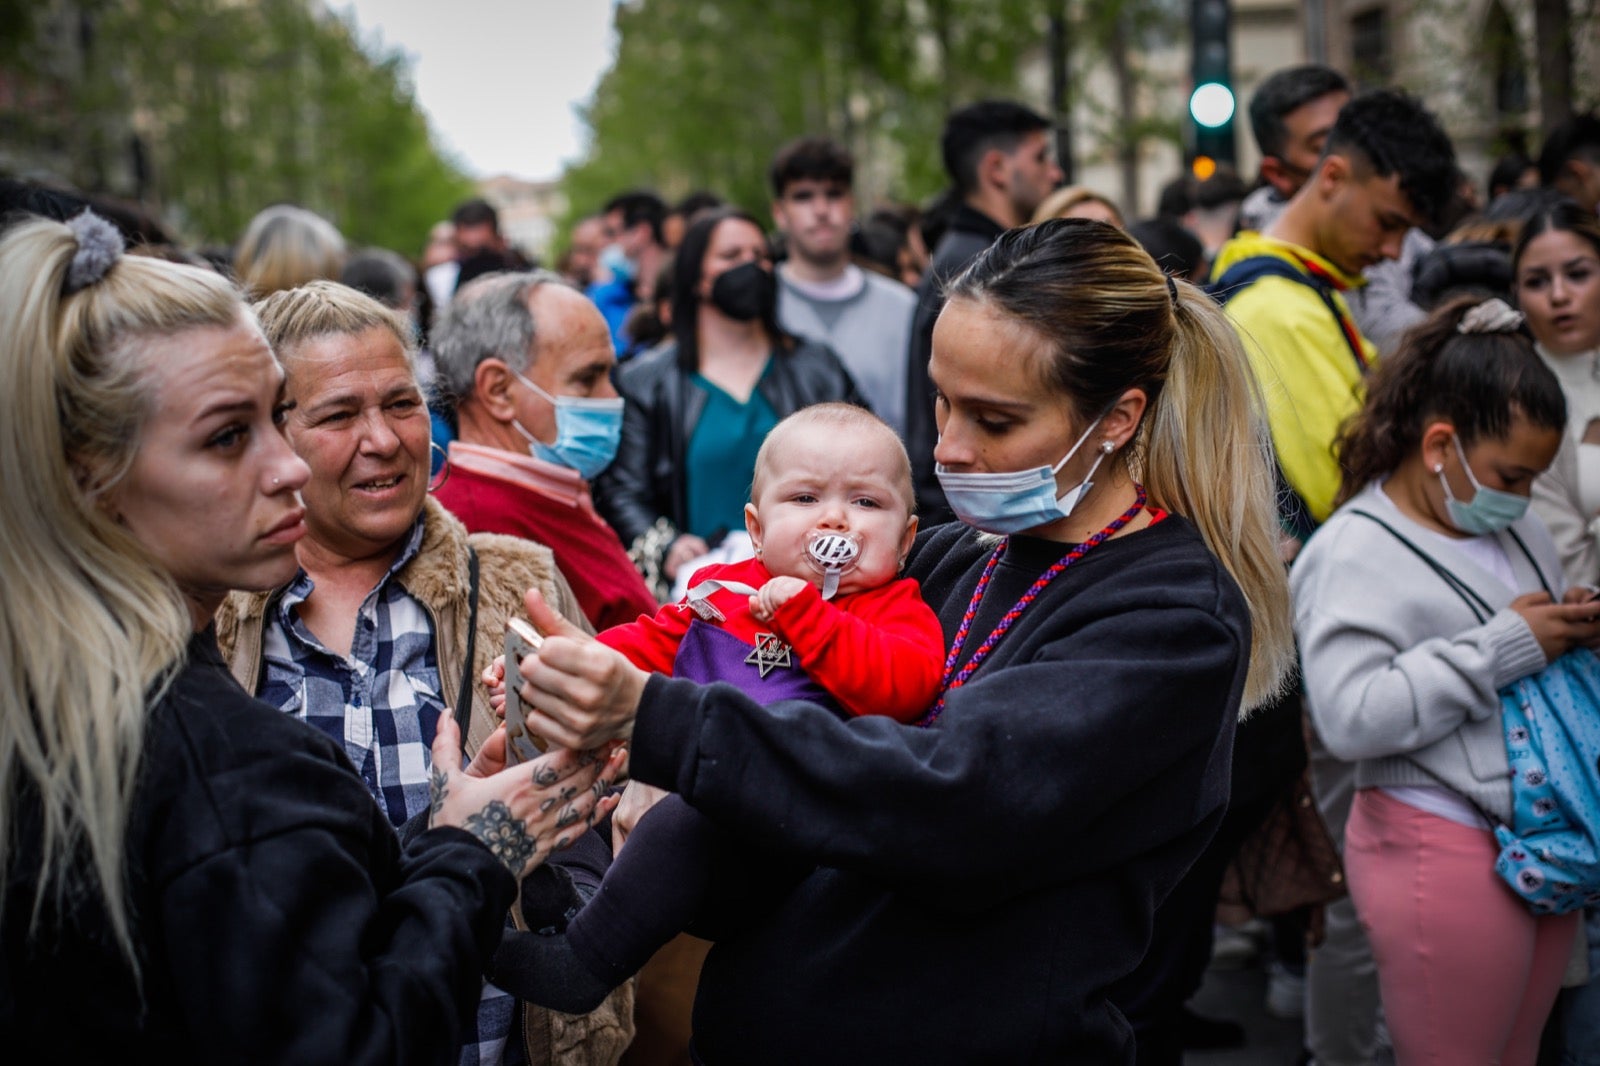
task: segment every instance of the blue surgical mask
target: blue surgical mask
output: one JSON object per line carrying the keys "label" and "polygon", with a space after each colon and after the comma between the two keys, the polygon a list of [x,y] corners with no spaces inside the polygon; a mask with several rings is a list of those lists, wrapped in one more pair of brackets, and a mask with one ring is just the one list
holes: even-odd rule
{"label": "blue surgical mask", "polygon": [[1007,535],[1051,523],[1069,515],[1093,486],[1092,477],[1103,459],[1115,449],[1108,440],[1102,444],[1088,473],[1079,485],[1058,496],[1054,476],[1077,452],[1098,424],[1098,417],[1057,464],[1016,472],[953,473],[939,464],[936,474],[950,506],[959,519],[985,532]]}
{"label": "blue surgical mask", "polygon": [[1459,437],[1452,435],[1452,440],[1464,470],[1475,491],[1473,498],[1465,503],[1455,499],[1444,475],[1442,465],[1436,471],[1444,491],[1447,515],[1458,530],[1469,535],[1484,535],[1506,529],[1524,516],[1530,503],[1527,497],[1485,487],[1478,482],[1467,461]]}
{"label": "blue surgical mask", "polygon": [[637,265],[626,254],[620,244],[612,243],[603,249],[599,258],[600,265],[607,269],[615,279],[625,282],[632,282],[637,277]]}
{"label": "blue surgical mask", "polygon": [[519,381],[551,403],[556,411],[557,441],[548,445],[537,439],[514,418],[511,425],[529,442],[529,453],[537,458],[573,469],[586,480],[591,480],[608,466],[616,456],[622,430],[624,402],[621,398],[586,398],[551,395],[521,373],[512,372]]}

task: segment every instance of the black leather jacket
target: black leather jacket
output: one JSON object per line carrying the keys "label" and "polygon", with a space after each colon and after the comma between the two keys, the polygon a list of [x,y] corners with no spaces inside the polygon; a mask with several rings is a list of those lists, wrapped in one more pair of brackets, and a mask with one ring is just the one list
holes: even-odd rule
{"label": "black leather jacket", "polygon": [[[687,509],[687,473],[684,460],[687,444],[704,409],[708,396],[677,363],[677,346],[671,343],[624,364],[616,373],[616,387],[626,401],[623,432],[616,458],[593,484],[597,509],[618,534],[649,581],[657,577],[656,569],[684,523]],[[801,337],[792,350],[774,348],[771,367],[757,386],[780,419],[803,407],[820,402],[843,401],[869,407],[846,368],[830,347]]]}

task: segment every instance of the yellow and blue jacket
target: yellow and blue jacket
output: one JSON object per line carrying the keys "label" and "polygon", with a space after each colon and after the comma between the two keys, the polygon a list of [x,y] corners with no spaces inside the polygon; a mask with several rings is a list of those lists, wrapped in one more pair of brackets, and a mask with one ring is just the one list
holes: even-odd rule
{"label": "yellow and blue jacket", "polygon": [[1241,337],[1264,394],[1274,447],[1284,480],[1303,505],[1311,523],[1285,522],[1301,537],[1330,516],[1342,474],[1332,449],[1342,423],[1359,411],[1364,400],[1364,375],[1377,358],[1377,349],[1361,335],[1342,293],[1364,283],[1306,248],[1246,230],[1222,247],[1213,268],[1212,285]]}

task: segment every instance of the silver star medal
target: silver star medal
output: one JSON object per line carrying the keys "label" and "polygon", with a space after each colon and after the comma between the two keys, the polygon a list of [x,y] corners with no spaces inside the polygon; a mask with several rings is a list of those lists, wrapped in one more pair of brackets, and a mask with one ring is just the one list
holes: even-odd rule
{"label": "silver star medal", "polygon": [[774,633],[758,632],[756,636],[756,646],[744,660],[744,664],[755,665],[758,669],[760,678],[764,679],[775,668],[792,668],[791,647]]}

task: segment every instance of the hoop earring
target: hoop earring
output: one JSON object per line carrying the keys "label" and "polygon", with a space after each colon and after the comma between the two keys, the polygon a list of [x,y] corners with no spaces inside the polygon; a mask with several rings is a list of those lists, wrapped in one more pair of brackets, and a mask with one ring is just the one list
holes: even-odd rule
{"label": "hoop earring", "polygon": [[437,443],[430,441],[430,450],[438,452],[442,460],[439,469],[439,475],[436,480],[430,480],[426,491],[431,494],[437,492],[448,481],[450,474],[450,466],[446,450]]}

